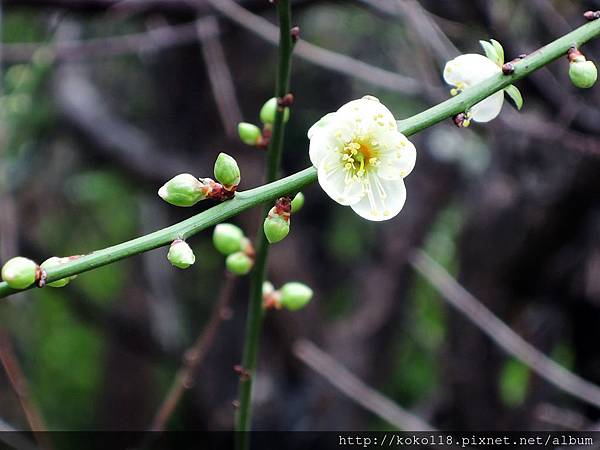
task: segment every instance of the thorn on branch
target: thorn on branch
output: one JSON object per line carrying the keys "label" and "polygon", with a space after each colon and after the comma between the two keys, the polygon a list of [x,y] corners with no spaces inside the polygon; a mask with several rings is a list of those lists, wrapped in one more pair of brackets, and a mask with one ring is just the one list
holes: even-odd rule
{"label": "thorn on branch", "polygon": [[241,381],[247,381],[251,379],[251,375],[250,372],[240,365],[235,365],[233,368],[235,373],[239,375]]}
{"label": "thorn on branch", "polygon": [[593,21],[599,19],[600,17],[600,11],[593,11],[589,10],[591,11],[586,11],[583,15],[585,19],[589,21]]}
{"label": "thorn on branch", "polygon": [[300,38],[300,28],[299,26],[295,26],[291,28],[290,33],[292,40],[293,43],[296,43]]}
{"label": "thorn on branch", "polygon": [[573,62],[577,60],[579,58],[583,57],[583,55],[579,49],[575,46],[572,46],[567,52],[567,58],[569,62]]}
{"label": "thorn on branch", "polygon": [[42,288],[46,286],[47,274],[45,270],[38,266],[37,270],[36,271],[36,281],[37,287]]}
{"label": "thorn on branch", "polygon": [[528,55],[524,54],[520,54],[514,59],[513,60],[506,63],[502,66],[502,71],[504,75],[511,75],[514,73],[515,69],[515,64],[526,57]]}
{"label": "thorn on branch", "polygon": [[289,107],[293,104],[294,100],[294,95],[291,93],[287,93],[284,97],[280,98],[277,99],[277,103],[278,107],[282,109],[288,107]]}

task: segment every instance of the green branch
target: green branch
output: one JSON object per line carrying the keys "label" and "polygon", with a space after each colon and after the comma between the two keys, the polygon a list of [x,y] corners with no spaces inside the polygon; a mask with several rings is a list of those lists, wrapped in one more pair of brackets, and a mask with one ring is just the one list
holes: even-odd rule
{"label": "green branch", "polygon": [[[269,249],[270,245],[263,231],[262,220],[268,213],[271,205],[267,204],[263,213],[256,240],[256,250],[255,265],[251,275],[250,290],[250,297],[246,325],[242,363],[246,375],[240,376],[239,389],[239,408],[236,415],[236,447],[240,450],[248,449],[249,443],[247,431],[251,430],[252,396],[252,387],[256,372],[260,337],[263,318],[263,306],[262,286],[266,277]],[[280,0],[277,5],[279,20],[279,43],[278,66],[275,95],[278,100],[284,98],[289,92],[293,45],[291,33],[291,0]],[[279,175],[285,128],[284,113],[284,108],[279,107],[276,114],[270,143],[267,155],[267,182],[274,182]]]}
{"label": "green branch", "polygon": [[[84,256],[78,259],[47,271],[49,282],[88,271],[143,252],[169,244],[177,237],[187,238],[209,227],[229,219],[248,209],[270,201],[284,195],[295,192],[316,181],[316,170],[311,167],[288,177],[247,191],[237,193],[235,198],[169,227],[141,237]],[[405,135],[409,136],[462,112],[488,96],[504,88],[534,71],[564,55],[572,45],[580,46],[600,35],[600,19],[586,24],[537,51],[515,64],[515,73],[509,76],[500,75],[493,77],[477,86],[408,119],[399,122],[399,128]],[[0,298],[22,291],[9,288],[5,282],[0,282]]]}

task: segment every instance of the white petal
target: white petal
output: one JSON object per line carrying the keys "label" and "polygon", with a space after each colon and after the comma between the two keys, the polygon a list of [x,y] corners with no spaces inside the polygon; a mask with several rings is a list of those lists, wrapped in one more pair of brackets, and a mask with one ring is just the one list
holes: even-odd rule
{"label": "white petal", "polygon": [[355,134],[364,134],[372,132],[379,129],[392,130],[397,130],[397,123],[392,113],[374,97],[367,96],[360,99],[349,102],[342,106],[336,113],[338,119],[347,123],[355,132]]}
{"label": "white petal", "polygon": [[382,180],[375,176],[370,174],[369,179],[371,191],[365,195],[360,201],[350,206],[360,216],[368,220],[375,221],[381,221],[390,219],[396,216],[402,209],[406,200],[406,191],[404,183],[402,179],[390,181],[391,180]]}
{"label": "white petal", "polygon": [[488,122],[494,119],[500,114],[504,101],[504,95],[503,91],[500,91],[480,102],[471,108],[472,119],[477,122]]}
{"label": "white petal", "polygon": [[381,178],[387,180],[396,180],[408,176],[415,166],[416,160],[416,150],[414,146],[401,132],[389,132],[377,136],[380,140],[378,157],[381,163],[377,170],[377,175]]}
{"label": "white petal", "polygon": [[312,139],[312,137],[316,131],[325,127],[333,121],[335,117],[335,113],[329,113],[324,116],[318,121],[309,129],[307,134],[309,139]]}
{"label": "white petal", "polygon": [[346,172],[344,168],[344,164],[339,153],[331,153],[323,159],[318,167],[318,180],[321,187],[333,200],[342,205],[346,206],[358,202],[364,194],[363,186],[360,182],[354,181],[346,182]]}
{"label": "white petal", "polygon": [[492,61],[483,55],[477,54],[466,54],[461,55],[447,63],[443,71],[444,80],[450,85],[455,86],[463,84],[465,88],[473,86],[499,73],[503,70]]}

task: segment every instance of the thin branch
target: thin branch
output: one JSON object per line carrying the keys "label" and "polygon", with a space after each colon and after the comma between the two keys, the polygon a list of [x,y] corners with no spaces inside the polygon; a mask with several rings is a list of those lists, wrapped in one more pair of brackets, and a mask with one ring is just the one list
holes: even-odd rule
{"label": "thin branch", "polygon": [[520,361],[541,377],[553,385],[586,403],[600,408],[600,388],[566,369],[535,348],[517,334],[461,285],[446,271],[425,253],[421,250],[417,250],[411,257],[410,262],[411,266],[420,274],[453,306],[489,337],[503,350]]}
{"label": "thin branch", "polygon": [[18,450],[41,450],[31,442],[24,436],[13,426],[2,419],[0,419],[0,441],[7,445],[11,448]]}
{"label": "thin branch", "polygon": [[233,138],[237,136],[237,124],[242,121],[242,114],[235,93],[235,88],[230,70],[226,60],[222,45],[218,37],[220,33],[217,20],[211,15],[204,18],[196,22],[197,33],[199,37],[201,45],[202,53],[212,89],[214,99],[217,105],[218,111],[226,133],[229,138]]}
{"label": "thin branch", "polygon": [[32,431],[38,444],[42,449],[49,450],[52,448],[46,434],[47,428],[37,407],[32,401],[30,396],[28,384],[24,374],[14,352],[10,337],[6,330],[0,328],[0,359],[11,385],[14,391],[17,396]]}
{"label": "thin branch", "polygon": [[[368,83],[409,95],[421,95],[425,90],[423,84],[418,80],[388,71],[339,53],[334,52],[301,40],[295,45],[294,54],[307,61],[336,72],[341,73]],[[265,19],[252,13],[231,0],[206,0],[215,10],[237,24],[274,45],[278,45],[278,28]]]}
{"label": "thin branch", "polygon": [[[97,251],[56,267],[48,269],[46,281],[50,282],[88,271],[143,252],[169,244],[176,238],[187,238],[211,226],[224,221],[248,209],[301,189],[317,180],[317,172],[313,166],[287,177],[247,191],[237,192],[234,198],[171,226],[120,244]],[[466,110],[487,97],[555,60],[566,53],[569,48],[574,45],[580,46],[600,35],[600,20],[588,23],[534,52],[515,64],[515,72],[511,75],[498,74],[456,96],[434,106],[412,117],[398,123],[399,130],[408,137]],[[23,291],[12,289],[4,282],[0,282],[0,298]]]}
{"label": "thin branch", "polygon": [[2,60],[9,63],[28,62],[39,51],[43,49],[52,55],[55,60],[85,60],[119,56],[123,55],[156,51],[167,48],[194,42],[198,40],[197,27],[204,19],[182,25],[158,27],[146,32],[134,33],[121,36],[115,36],[82,40],[64,41],[46,45],[38,43],[24,43],[2,44]]}
{"label": "thin branch", "polygon": [[[247,431],[251,430],[252,402],[252,388],[257,366],[259,343],[263,319],[263,286],[266,276],[270,245],[259,223],[256,241],[256,253],[255,262],[250,282],[250,295],[246,325],[242,363],[244,374],[240,376],[239,387],[239,408],[236,415],[236,449],[241,450],[249,448],[249,437]],[[292,35],[292,13],[291,0],[278,0],[277,7],[279,23],[279,34],[278,61],[275,91],[275,96],[278,102],[289,94],[292,59],[292,55],[295,45]],[[285,131],[285,122],[284,117],[285,107],[278,106],[276,112],[272,130],[272,135],[267,154],[266,182],[274,182],[279,176]],[[269,206],[265,206],[261,221],[269,212]]]}
{"label": "thin branch", "polygon": [[295,342],[293,349],[294,355],[319,374],[334,387],[353,401],[400,430],[409,431],[435,431],[435,428],[423,420],[404,409],[354,376],[351,372],[314,344],[308,340],[302,339]]}
{"label": "thin branch", "polygon": [[150,428],[150,431],[163,431],[185,391],[193,387],[194,383],[195,375],[205,357],[213,342],[220,324],[226,316],[226,312],[235,287],[237,278],[226,272],[225,275],[225,282],[222,288],[218,300],[213,309],[211,316],[207,325],[191,347],[185,352],[182,365],[176,374],[172,384],[167,394],[157,412]]}

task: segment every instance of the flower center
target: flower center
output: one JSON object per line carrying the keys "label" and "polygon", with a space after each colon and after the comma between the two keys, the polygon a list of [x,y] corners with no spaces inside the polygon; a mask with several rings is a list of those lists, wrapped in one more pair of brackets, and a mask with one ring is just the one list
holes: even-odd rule
{"label": "flower center", "polygon": [[379,166],[381,162],[376,156],[376,152],[377,142],[371,142],[367,144],[362,141],[353,140],[344,146],[342,154],[342,159],[346,173],[346,183],[364,178],[367,171],[371,168]]}

